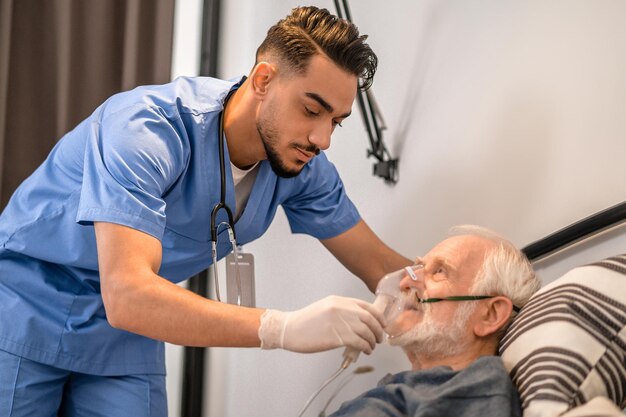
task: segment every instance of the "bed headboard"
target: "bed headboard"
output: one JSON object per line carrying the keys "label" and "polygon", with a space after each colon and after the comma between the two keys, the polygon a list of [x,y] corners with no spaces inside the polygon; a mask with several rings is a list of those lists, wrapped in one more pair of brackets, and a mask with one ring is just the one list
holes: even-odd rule
{"label": "bed headboard", "polygon": [[594,236],[602,232],[620,225],[626,221],[626,201],[596,213],[544,237],[524,247],[522,250],[531,262],[535,262],[560,251],[572,246],[581,241]]}

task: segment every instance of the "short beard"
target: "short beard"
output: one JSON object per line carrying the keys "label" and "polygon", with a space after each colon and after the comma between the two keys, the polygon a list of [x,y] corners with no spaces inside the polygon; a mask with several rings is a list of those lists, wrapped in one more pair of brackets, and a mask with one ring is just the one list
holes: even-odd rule
{"label": "short beard", "polygon": [[285,164],[277,150],[273,146],[270,139],[262,133],[261,129],[258,128],[268,161],[273,171],[278,177],[285,178],[291,178],[295,177],[300,174],[305,165],[304,162],[299,169],[289,169]]}
{"label": "short beard", "polygon": [[417,356],[436,357],[447,357],[454,356],[465,350],[467,343],[464,339],[467,332],[467,323],[469,318],[476,308],[476,303],[468,302],[458,308],[453,317],[452,323],[435,323],[432,317],[432,311],[433,305],[425,306],[424,317],[421,323],[415,326],[405,333],[389,340],[390,345],[402,346],[405,351],[409,351]]}
{"label": "short beard", "polygon": [[[267,158],[274,173],[281,178],[291,178],[299,175],[304,167],[304,163],[298,168],[292,169],[288,168],[281,157],[275,146],[276,140],[278,136],[278,132],[272,120],[268,118],[262,118],[257,121],[256,126],[266,153]],[[273,110],[269,109],[267,110],[271,112]]]}

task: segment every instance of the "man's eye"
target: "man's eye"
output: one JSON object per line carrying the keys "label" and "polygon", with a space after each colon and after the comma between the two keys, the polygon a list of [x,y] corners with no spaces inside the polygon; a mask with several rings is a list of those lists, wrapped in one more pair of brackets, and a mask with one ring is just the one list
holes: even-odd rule
{"label": "man's eye", "polygon": [[341,122],[335,121],[333,121],[333,125],[336,126],[342,127],[342,126]]}
{"label": "man's eye", "polygon": [[317,112],[312,111],[312,110],[307,107],[305,107],[305,110],[308,115],[315,116],[319,115],[319,113]]}

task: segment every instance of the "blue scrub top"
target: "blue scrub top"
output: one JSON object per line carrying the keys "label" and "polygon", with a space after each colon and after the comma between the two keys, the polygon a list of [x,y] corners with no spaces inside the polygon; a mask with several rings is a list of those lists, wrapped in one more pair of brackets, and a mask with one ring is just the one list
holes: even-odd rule
{"label": "blue scrub top", "polygon": [[[60,140],[45,161],[16,191],[0,218],[0,349],[60,368],[97,375],[117,375],[165,372],[163,343],[111,327],[107,321],[101,294],[93,221],[121,224],[148,233],[161,241],[163,249],[160,275],[173,282],[180,282],[204,270],[211,264],[210,213],[220,196],[218,141],[220,116],[226,94],[242,81],[225,81],[203,77],[191,78],[181,77],[168,84],[142,87],[112,96],[90,116]],[[237,240],[240,245],[255,240],[267,230],[279,205],[283,206],[293,233],[305,233],[320,239],[333,237],[353,227],[361,218],[346,194],[335,168],[322,153],[310,161],[296,178],[277,178],[267,161],[262,161],[244,213],[236,224]],[[232,172],[226,163],[227,204],[234,210],[235,200]],[[231,250],[225,228],[221,228],[218,243],[218,258],[224,257]],[[225,212],[220,210],[219,222],[226,221]]]}

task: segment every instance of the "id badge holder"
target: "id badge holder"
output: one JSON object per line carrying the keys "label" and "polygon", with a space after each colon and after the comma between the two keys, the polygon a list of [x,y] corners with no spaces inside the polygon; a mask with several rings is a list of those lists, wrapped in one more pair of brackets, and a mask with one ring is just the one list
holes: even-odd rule
{"label": "id badge holder", "polygon": [[255,307],[255,290],[254,267],[254,256],[250,253],[245,253],[239,249],[236,259],[234,253],[228,254],[225,259],[226,271],[227,303],[249,307]]}

